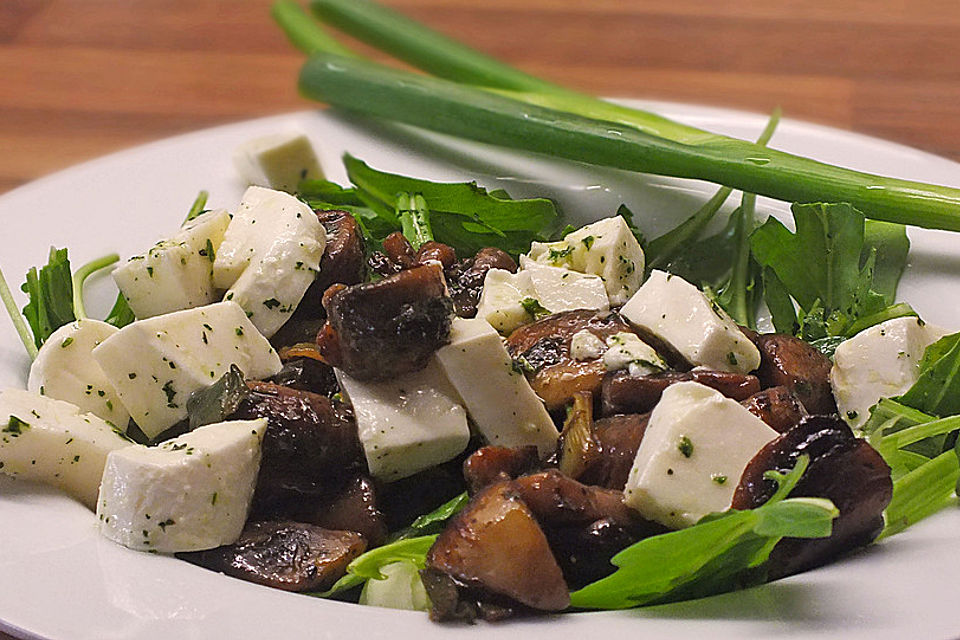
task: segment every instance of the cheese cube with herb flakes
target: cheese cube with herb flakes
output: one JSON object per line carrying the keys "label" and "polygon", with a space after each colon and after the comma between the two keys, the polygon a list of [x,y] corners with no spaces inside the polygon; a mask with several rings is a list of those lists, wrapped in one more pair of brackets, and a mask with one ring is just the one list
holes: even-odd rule
{"label": "cheese cube with herb flakes", "polygon": [[91,413],[84,413],[75,405],[18,389],[8,389],[0,392],[0,472],[22,479],[36,481],[57,487],[80,501],[91,509],[95,508],[101,478],[107,456],[112,451],[132,446],[132,442],[123,436],[109,423]]}
{"label": "cheese cube with herb flakes", "polygon": [[614,216],[592,223],[570,233],[561,241],[549,243],[533,243],[528,258],[544,264],[565,267],[583,273],[596,275],[603,281],[611,306],[623,305],[641,286],[646,261],[641,247],[623,216]]}
{"label": "cheese cube with herb flakes", "polygon": [[107,323],[91,319],[83,319],[65,325],[56,330],[43,345],[31,366],[27,386],[30,391],[76,405],[84,412],[90,412],[124,430],[130,417],[111,383],[92,356],[92,350],[103,341],[117,332],[117,328]]}
{"label": "cheese cube with herb flakes", "polygon": [[316,215],[307,205],[289,194],[251,186],[244,196],[240,207],[227,229],[224,240],[214,263],[214,282],[222,288],[229,288],[224,298],[240,305],[263,335],[270,337],[288,321],[316,276],[326,243],[326,234]]}
{"label": "cheese cube with herb flakes", "polygon": [[399,480],[453,459],[467,447],[470,437],[467,415],[456,393],[436,363],[432,362],[422,370],[406,374],[394,380],[371,382],[356,380],[339,369],[335,370],[337,378],[354,411],[360,441],[371,476],[384,482]]}
{"label": "cheese cube with herb flakes", "polygon": [[247,518],[260,466],[261,444],[267,425],[266,418],[246,421],[230,421],[205,426],[154,447],[134,446],[107,455],[97,507],[97,514],[101,533],[106,537],[131,549],[167,553],[204,550],[236,542]]}
{"label": "cheese cube with herb flakes", "polygon": [[214,259],[230,220],[230,214],[224,210],[213,210],[185,223],[179,232],[169,239],[160,241],[144,255],[133,257],[113,272],[113,277],[121,292],[136,317],[141,319],[213,303],[217,298],[217,291],[212,279],[212,270]]}
{"label": "cheese cube with herb flakes", "polygon": [[668,387],[651,414],[624,489],[624,502],[645,517],[675,529],[692,525],[709,513],[724,511],[730,507],[735,489],[746,466],[759,450],[779,434],[737,402],[727,398],[717,391],[695,382],[681,382]]}
{"label": "cheese cube with herb flakes", "polygon": [[632,376],[643,376],[666,370],[667,366],[654,349],[641,340],[637,335],[632,333],[620,332],[606,338],[605,343],[607,348],[603,353],[602,358],[606,371],[613,371],[627,368]]}
{"label": "cheese cube with herb flakes", "polygon": [[927,347],[945,335],[945,330],[925,323],[917,317],[902,317],[886,321],[864,330],[839,345],[836,349],[830,374],[832,388],[840,414],[853,427],[861,427],[869,417],[871,407],[882,398],[895,396],[905,393],[919,378],[919,363]]}
{"label": "cheese cube with herb flakes", "polygon": [[682,278],[655,269],[646,282],[622,308],[620,313],[634,326],[661,339],[692,365],[714,370],[747,374],[760,366],[760,352],[738,327],[735,321],[718,305],[707,298],[699,289]]}
{"label": "cheese cube with herb flakes", "polygon": [[281,369],[279,357],[269,343],[257,330],[241,308],[233,302],[223,302],[138,321],[123,328],[93,350],[93,357],[116,390],[120,400],[145,435],[154,438],[187,416],[186,404],[190,394],[213,384],[235,363],[247,378],[260,379],[273,375]]}
{"label": "cheese cube with herb flakes", "polygon": [[559,434],[543,403],[535,393],[523,373],[516,368],[499,335],[491,325],[481,318],[470,319],[454,318],[451,325],[450,343],[436,351],[436,359],[444,373],[458,393],[479,433],[492,445],[511,447],[535,445],[543,458],[554,452]]}
{"label": "cheese cube with herb flakes", "polygon": [[483,286],[477,308],[477,317],[485,320],[502,333],[508,334],[517,328],[534,320],[536,315],[536,307],[540,306],[528,272],[520,271],[514,274],[507,270],[493,268],[486,273]]}
{"label": "cheese cube with herb flakes", "polygon": [[521,271],[529,274],[535,297],[543,307],[552,313],[581,309],[589,309],[604,311],[609,310],[609,302],[603,281],[597,276],[578,272],[570,269],[541,264],[532,260],[525,256],[520,256]]}
{"label": "cheese cube with herb flakes", "polygon": [[248,184],[280,190],[291,193],[296,192],[299,182],[305,179],[323,179],[324,175],[322,171],[315,152],[309,140],[304,134],[296,132],[287,132],[260,137],[246,142],[235,150],[233,158],[235,167],[243,180]]}

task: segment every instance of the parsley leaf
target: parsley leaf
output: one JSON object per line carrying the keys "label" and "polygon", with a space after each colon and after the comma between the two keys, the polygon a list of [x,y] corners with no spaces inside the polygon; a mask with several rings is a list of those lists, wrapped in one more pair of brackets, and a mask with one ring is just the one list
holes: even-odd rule
{"label": "parsley leaf", "polygon": [[26,281],[20,289],[29,296],[29,302],[23,309],[23,313],[32,331],[36,347],[40,347],[52,333],[62,326],[75,320],[72,273],[66,249],[56,249],[51,247],[47,264],[39,269],[33,267],[26,273]]}

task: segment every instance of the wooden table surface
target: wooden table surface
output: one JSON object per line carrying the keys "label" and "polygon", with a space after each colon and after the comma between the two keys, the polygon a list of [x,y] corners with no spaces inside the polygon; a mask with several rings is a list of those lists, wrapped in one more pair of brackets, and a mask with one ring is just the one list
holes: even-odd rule
{"label": "wooden table surface", "polygon": [[[766,112],[779,104],[787,115],[881,136],[960,160],[960,2],[953,0],[543,0],[386,0],[390,5],[527,70],[595,93],[686,101]],[[207,126],[310,106],[294,89],[301,56],[290,47],[268,17],[269,0],[0,0],[0,192],[80,161],[140,143]]]}

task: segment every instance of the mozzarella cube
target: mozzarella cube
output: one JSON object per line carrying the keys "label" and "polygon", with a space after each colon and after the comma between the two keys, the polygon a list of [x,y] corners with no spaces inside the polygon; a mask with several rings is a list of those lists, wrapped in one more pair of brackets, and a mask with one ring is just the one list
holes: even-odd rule
{"label": "mozzarella cube", "polygon": [[317,274],[326,243],[326,234],[317,217],[307,205],[291,195],[258,187],[250,187],[245,194],[241,206],[228,227],[222,244],[214,262],[214,281],[220,288],[229,288],[224,298],[237,303],[244,309],[260,332],[269,338],[289,319]]}
{"label": "mozzarella cube", "polygon": [[730,507],[735,489],[746,466],[762,447],[780,435],[737,402],[727,398],[717,391],[695,382],[681,382],[667,388],[652,413],[629,475],[624,492],[624,502],[644,516],[672,528],[681,528],[694,524],[708,513],[724,511]]}
{"label": "mozzarella cube", "polygon": [[133,257],[113,272],[113,278],[136,317],[145,318],[208,304],[215,301],[217,292],[212,280],[212,264],[230,220],[229,213],[224,210],[209,211],[186,223],[179,232],[170,239],[159,242],[144,255]]}
{"label": "mozzarella cube", "polygon": [[134,322],[105,340],[93,350],[93,357],[116,390],[120,400],[147,437],[154,438],[187,416],[186,403],[191,393],[210,386],[236,364],[248,378],[261,379],[276,374],[281,368],[279,357],[269,343],[256,329],[241,308],[233,302],[223,302]]}
{"label": "mozzarella cube", "polygon": [[869,409],[882,398],[897,396],[907,391],[919,378],[919,362],[926,348],[946,334],[945,330],[924,323],[916,317],[902,317],[889,320],[869,328],[840,344],[836,349],[830,375],[832,388],[840,413],[852,427],[861,427],[869,417]]}
{"label": "mozzarella cube", "polygon": [[613,216],[590,224],[568,234],[562,241],[551,243],[533,243],[528,258],[544,264],[566,267],[580,272],[599,276],[604,283],[610,305],[619,306],[628,300],[640,287],[644,273],[645,259],[641,246],[622,216]]}
{"label": "mozzarella cube", "polygon": [[92,350],[103,341],[117,332],[117,328],[107,323],[90,319],[83,319],[65,325],[56,330],[43,345],[31,366],[27,386],[30,391],[76,405],[81,411],[91,413],[125,430],[130,417],[112,385],[92,356]]}
{"label": "mozzarella cube", "polygon": [[592,309],[604,311],[609,310],[609,302],[603,281],[600,277],[575,271],[561,267],[555,267],[535,262],[525,256],[520,257],[522,272],[528,273],[536,298],[542,306],[552,313],[581,309]]}
{"label": "mozzarella cube", "polygon": [[386,482],[398,480],[452,459],[465,449],[470,439],[470,434],[465,409],[459,404],[457,396],[435,362],[420,371],[406,374],[402,378],[381,382],[368,382],[356,380],[340,370],[335,370],[342,389],[353,408],[357,424],[358,434],[371,476]]}
{"label": "mozzarella cube", "polygon": [[600,358],[606,352],[607,347],[603,340],[587,329],[584,329],[577,332],[571,337],[570,348],[570,356],[575,360],[582,361]]}
{"label": "mozzarella cube", "polygon": [[233,156],[234,164],[242,180],[248,184],[271,188],[291,193],[295,192],[300,181],[306,179],[323,179],[324,175],[321,169],[315,152],[309,140],[304,134],[296,132],[288,132],[259,137],[243,144],[236,149]]}
{"label": "mozzarella cube", "polygon": [[724,310],[710,300],[695,286],[681,278],[655,269],[647,281],[623,307],[620,312],[631,324],[662,339],[691,364],[714,370],[747,374],[760,366],[760,352]]}
{"label": "mozzarella cube", "polygon": [[131,549],[169,553],[209,549],[236,542],[244,526],[252,499],[260,464],[261,444],[268,420],[261,418],[257,420],[224,422],[205,426],[155,447],[133,446],[115,451],[107,456],[97,508],[100,530],[104,536]]}
{"label": "mozzarella cube", "polygon": [[446,376],[459,394],[478,431],[490,444],[508,447],[535,445],[543,458],[555,451],[559,434],[549,414],[522,373],[517,370],[498,333],[488,322],[480,318],[472,319],[453,318],[449,344],[437,350],[436,359]]}
{"label": "mozzarella cube", "polygon": [[477,317],[485,320],[502,333],[508,333],[525,324],[532,322],[534,318],[524,305],[524,301],[536,300],[536,293],[533,287],[529,272],[521,271],[515,274],[506,270],[493,268],[486,273],[477,309]]}
{"label": "mozzarella cube", "polygon": [[42,482],[60,488],[94,510],[107,455],[112,451],[132,446],[132,442],[122,436],[111,424],[90,413],[82,413],[76,405],[42,396],[25,390],[9,389],[0,393],[0,472],[20,478]]}
{"label": "mozzarella cube", "polygon": [[623,332],[606,337],[607,350],[603,354],[603,361],[606,371],[612,371],[623,369],[628,369],[631,375],[638,376],[647,375],[666,370],[667,366],[654,349],[641,340],[636,334]]}

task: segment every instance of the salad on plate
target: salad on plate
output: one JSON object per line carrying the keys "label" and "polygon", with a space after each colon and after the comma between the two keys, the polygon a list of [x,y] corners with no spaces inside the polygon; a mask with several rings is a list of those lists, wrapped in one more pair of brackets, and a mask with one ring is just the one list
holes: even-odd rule
{"label": "salad on plate", "polygon": [[[956,231],[960,200],[954,189],[872,176],[767,149],[778,113],[755,144],[714,135],[643,112],[582,96],[514,71],[372,4],[321,0],[313,4],[319,18],[425,69],[437,78],[386,69],[345,49],[290,2],[277,3],[274,15],[296,44],[312,54],[300,80],[305,93],[343,108],[483,141],[606,166],[719,182],[715,197],[667,233],[647,240],[641,220],[625,207],[578,228],[568,227],[554,201],[388,173],[348,154],[342,159],[350,184],[327,182],[310,140],[294,131],[256,139],[236,151],[237,170],[250,186],[234,208],[209,210],[202,192],[178,228],[113,269],[117,301],[104,321],[86,316],[82,285],[91,274],[119,263],[115,254],[72,269],[66,249],[51,249],[47,264],[27,272],[22,313],[0,273],[0,295],[33,362],[25,388],[0,391],[0,473],[56,485],[90,508],[102,536],[137,551],[167,554],[234,577],[286,590],[386,607],[427,610],[437,621],[471,621],[567,610],[620,609],[712,595],[805,571],[892,535],[952,502],[958,478],[960,334],[926,323],[895,294],[910,250],[904,223]],[[756,194],[792,201],[792,224],[757,218]],[[717,218],[735,188],[744,192],[726,222]]]}

